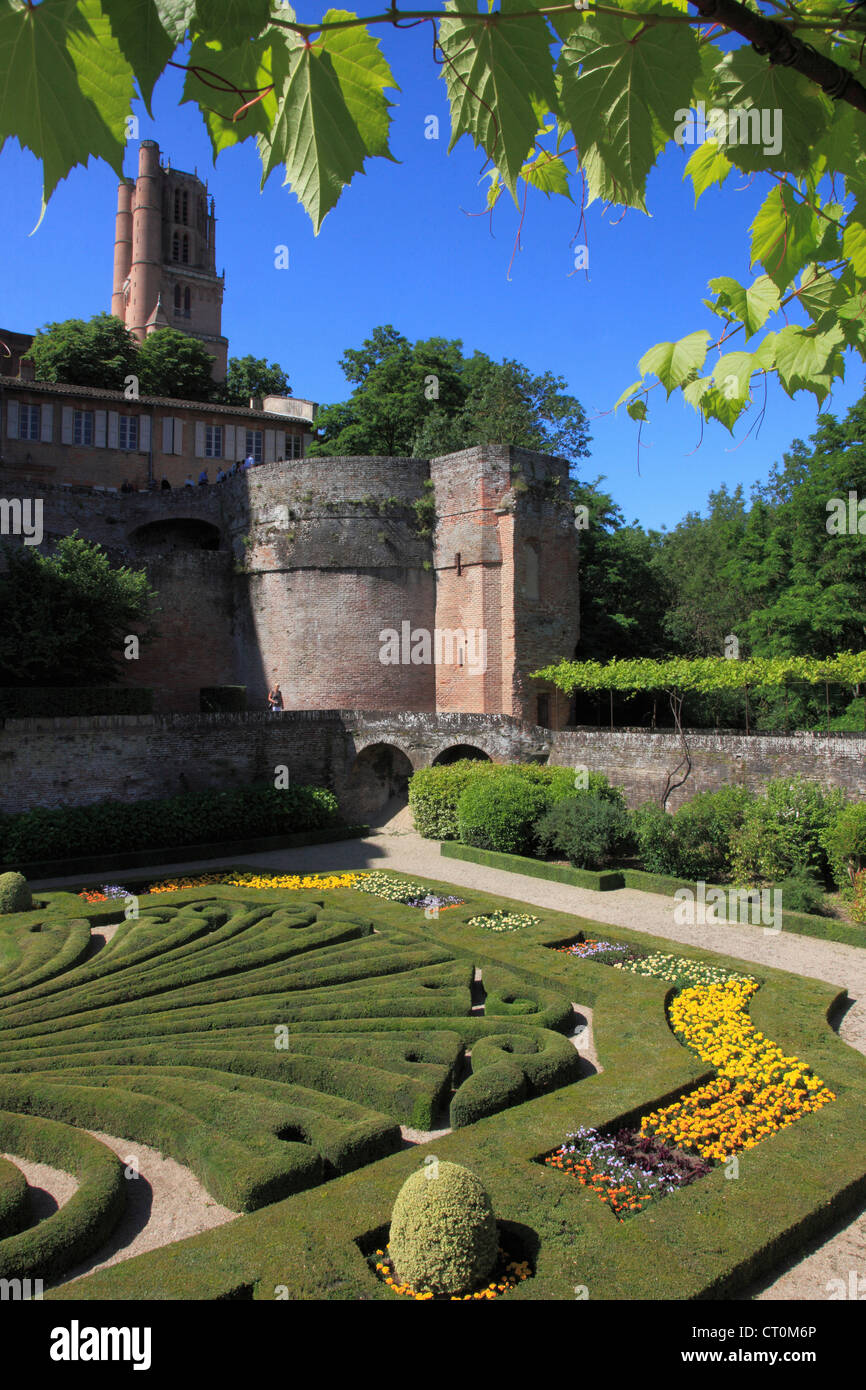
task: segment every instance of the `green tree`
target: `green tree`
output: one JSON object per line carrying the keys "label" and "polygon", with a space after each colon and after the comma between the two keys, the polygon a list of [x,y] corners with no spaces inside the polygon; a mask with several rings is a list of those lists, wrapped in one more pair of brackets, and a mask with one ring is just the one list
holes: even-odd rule
{"label": "green tree", "polygon": [[271,395],[290,395],[291,391],[288,378],[279,364],[267,362],[265,358],[256,358],[249,354],[242,358],[233,357],[228,360],[226,380],[215,394],[225,403],[240,406],[248,406],[250,398]]}
{"label": "green tree", "polygon": [[323,408],[316,420],[322,437],[311,451],[321,454],[385,454],[430,457],[481,444],[502,443],[559,455],[573,461],[586,452],[589,439],[584,411],[575,397],[562,393],[564,381],[549,372],[536,376],[515,360],[497,363],[480,351],[465,359],[461,341],[436,338],[411,342],[390,325],[376,328],[360,349],[346,350],[339,364],[354,389],[350,400]]}
{"label": "green tree", "polygon": [[724,655],[726,637],[730,634],[737,636],[745,653],[747,638],[746,623],[753,605],[747,594],[739,560],[739,550],[747,525],[747,509],[742,490],[739,486],[732,492],[723,484],[716,492],[710,492],[708,517],[691,511],[664,539],[656,563],[669,598],[663,624],[668,648],[692,656]]}
{"label": "green tree", "polygon": [[0,683],[12,686],[82,686],[117,682],[125,637],[135,635],[142,646],[154,636],[149,614],[155,594],[150,590],[145,572],[113,566],[100,546],[78,537],[77,533],[60,540],[52,554],[44,554],[32,546],[7,544],[5,551],[6,569],[0,577],[0,610],[4,615],[0,631]]}
{"label": "green tree", "polygon": [[126,377],[137,372],[137,343],[120,319],[106,313],[101,313],[88,320],[74,319],[46,324],[35,336],[28,355],[34,361],[36,380],[123,391]]}
{"label": "green tree", "polygon": [[213,398],[215,389],[210,370],[214,359],[200,340],[172,328],[162,328],[147,336],[139,347],[137,365],[141,394],[183,400],[203,401]]}
{"label": "green tree", "polygon": [[656,560],[662,541],[660,533],[644,531],[637,522],[627,526],[622,512],[611,496],[599,488],[602,478],[593,482],[571,481],[571,498],[576,508],[586,508],[576,517],[587,524],[579,527],[580,553],[580,640],[577,655],[582,659],[607,660],[613,657],[640,656],[661,656],[669,649],[662,626],[668,595]]}

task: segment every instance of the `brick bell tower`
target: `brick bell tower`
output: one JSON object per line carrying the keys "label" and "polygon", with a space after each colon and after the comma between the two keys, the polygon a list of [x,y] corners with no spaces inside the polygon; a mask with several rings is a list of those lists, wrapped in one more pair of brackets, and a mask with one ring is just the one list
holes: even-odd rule
{"label": "brick bell tower", "polygon": [[216,274],[214,201],[197,175],[175,170],[161,163],[158,143],[145,139],[140,145],[138,178],[119,183],[116,219],[112,311],[140,341],[159,328],[172,327],[200,339],[215,358],[211,374],[217,382],[226,379],[228,342],[221,334],[221,315],[225,276]]}

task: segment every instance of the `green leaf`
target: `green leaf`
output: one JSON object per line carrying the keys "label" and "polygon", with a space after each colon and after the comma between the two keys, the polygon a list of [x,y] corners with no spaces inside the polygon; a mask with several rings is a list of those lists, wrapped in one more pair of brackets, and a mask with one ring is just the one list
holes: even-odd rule
{"label": "green leaf", "polygon": [[713,386],[727,400],[747,400],[750,395],[751,376],[754,369],[753,355],[749,352],[736,351],[724,355],[715,366],[712,373]]}
{"label": "green leaf", "polygon": [[[224,49],[218,41],[197,37],[191,45],[188,67],[201,67],[239,88],[241,92],[209,93],[192,71],[187,71],[181,102],[205,103],[202,112],[210,137],[215,159],[225,149],[253,135],[268,137],[276,119],[278,102],[275,93],[261,94],[261,90],[274,83],[274,52],[282,59],[281,73],[285,74],[287,48],[301,46],[301,40],[278,30],[270,30],[255,40],[238,48]],[[236,122],[230,119],[248,100],[253,102]],[[258,93],[262,99],[253,101]]]}
{"label": "green leaf", "polygon": [[647,413],[646,402],[640,398],[629,403],[627,407],[627,412],[630,417],[637,421],[646,421],[647,417]]}
{"label": "green leaf", "polygon": [[643,377],[634,382],[620,395],[613,408],[615,412],[624,401],[643,385]]}
{"label": "green leaf", "polygon": [[703,397],[712,387],[712,377],[698,377],[684,385],[682,389],[684,399],[696,409],[700,409],[700,403]]}
{"label": "green leaf", "polygon": [[102,7],[109,20],[111,31],[128,63],[134,71],[148,115],[152,115],[151,101],[154,86],[175,49],[177,40],[164,26],[157,0],[102,0]]}
{"label": "green leaf", "polygon": [[687,162],[683,178],[691,177],[694,189],[696,206],[701,195],[715,184],[721,185],[732,171],[733,166],[716,140],[705,140],[697,148]]}
{"label": "green leaf", "polygon": [[675,133],[678,111],[688,108],[700,65],[697,42],[690,28],[659,25],[644,32],[636,43],[631,40],[635,25],[616,16],[593,15],[591,21],[574,30],[562,48],[557,69],[565,117],[577,137],[583,161],[588,153],[595,151],[617,188],[617,200],[631,206],[642,206],[646,179],[661,149]]}
{"label": "green leaf", "polygon": [[74,165],[87,163],[91,156],[102,158],[122,177],[126,122],[134,93],[133,74],[114,37],[97,0],[46,0],[30,8],[16,0],[0,0],[0,73],[4,78],[0,91],[0,144],[11,135],[43,161],[43,211],[54,189]]}
{"label": "green leaf", "polygon": [[769,192],[751,225],[752,237],[751,249],[752,261],[761,263],[770,277],[780,290],[784,291],[808,262],[817,258],[816,253],[821,237],[818,217],[807,205],[795,199],[791,190],[777,183]]}
{"label": "green leaf", "polygon": [[821,334],[812,329],[807,330],[795,325],[789,325],[779,332],[776,339],[775,363],[781,383],[788,394],[792,396],[798,390],[805,389],[813,392],[821,401],[829,390],[828,375],[824,370],[831,356],[844,340],[842,330],[838,325]]}
{"label": "green leaf", "polygon": [[637,364],[643,375],[654,373],[665,387],[668,398],[673,390],[692,378],[704,364],[711,335],[705,330],[699,330],[688,335],[677,342],[662,342],[648,350]]}
{"label": "green leaf", "polygon": [[568,182],[568,172],[562,158],[550,156],[547,151],[539,150],[534,159],[523,165],[519,174],[524,180],[547,195],[556,194],[563,196],[573,201]]}
{"label": "green leaf", "polygon": [[[389,112],[393,104],[382,94],[385,87],[400,89],[380,49],[379,43],[365,26],[325,32],[316,42],[314,48],[325,50],[331,58],[347,106],[371,155],[392,159],[388,142],[390,123]],[[340,10],[328,10],[323,17],[323,23],[355,17],[353,13]]]}
{"label": "green leaf", "polygon": [[700,409],[706,419],[716,419],[731,433],[736,422],[749,406],[749,395],[742,396],[727,393],[723,390],[714,386],[704,392],[700,398]]}
{"label": "green leaf", "polygon": [[195,16],[198,27],[207,37],[216,38],[225,46],[240,45],[258,35],[268,25],[270,17],[270,0],[195,0]]}
{"label": "green leaf", "polygon": [[[452,135],[449,152],[464,133],[471,136],[476,147],[480,146],[502,174],[503,180],[516,200],[516,180],[532,148],[539,125],[538,112],[558,111],[550,48],[551,36],[543,17],[513,18],[502,24],[494,13],[485,24],[450,17],[448,12],[459,7],[458,0],[446,0],[445,13],[439,23],[439,42],[445,58],[443,70],[452,115]],[[501,15],[527,9],[526,0],[501,0]]]}
{"label": "green leaf", "polygon": [[805,172],[813,162],[813,144],[828,127],[833,108],[829,98],[803,76],[784,66],[771,64],[748,44],[724,54],[716,63],[712,94],[719,107],[727,109],[728,116],[725,147],[729,160],[740,169],[749,172],[768,168],[797,173]]}
{"label": "green leaf", "polygon": [[732,315],[743,323],[748,341],[763,325],[770,313],[779,309],[780,295],[778,288],[767,275],[757,278],[750,287],[746,288],[730,277],[719,277],[709,281],[709,286],[717,295],[714,312],[729,310]]}
{"label": "green leaf", "polygon": [[[177,46],[183,40],[188,29],[196,8],[195,0],[154,0],[162,24],[165,30]],[[286,18],[291,16],[284,14]]]}
{"label": "green leaf", "polygon": [[263,184],[280,162],[286,169],[284,184],[289,184],[310,216],[317,235],[324,217],[336,204],[343,189],[363,167],[365,157],[370,153],[348,108],[330,55],[321,49],[302,46],[287,50],[280,56],[276,116],[271,132],[258,140],[263,164]]}
{"label": "green leaf", "polygon": [[842,241],[843,253],[850,262],[857,277],[861,279],[866,278],[866,218],[866,205],[858,203],[851,214],[844,232]]}

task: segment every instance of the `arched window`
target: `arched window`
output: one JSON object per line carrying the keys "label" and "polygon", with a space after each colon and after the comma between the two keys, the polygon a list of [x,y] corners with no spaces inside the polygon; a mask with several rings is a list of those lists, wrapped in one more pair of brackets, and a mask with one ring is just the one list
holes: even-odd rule
{"label": "arched window", "polygon": [[182,248],[182,262],[186,265],[189,261],[189,237],[186,233],[183,235]]}
{"label": "arched window", "polygon": [[176,190],[174,196],[174,222],[180,222],[180,194],[178,190]]}
{"label": "arched window", "polygon": [[174,311],[177,316],[181,313],[181,290],[179,285],[175,285],[174,290]]}
{"label": "arched window", "polygon": [[180,255],[180,247],[179,234],[175,232],[172,238],[172,258],[175,262],[179,261]]}
{"label": "arched window", "polygon": [[184,225],[188,225],[188,193],[185,189],[182,194],[182,221]]}
{"label": "arched window", "polygon": [[191,309],[191,293],[189,287],[184,288],[184,317],[190,317]]}

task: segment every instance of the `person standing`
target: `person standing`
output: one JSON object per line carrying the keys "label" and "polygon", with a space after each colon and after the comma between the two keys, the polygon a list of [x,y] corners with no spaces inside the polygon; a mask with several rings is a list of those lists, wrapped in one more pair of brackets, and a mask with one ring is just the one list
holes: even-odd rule
{"label": "person standing", "polygon": [[275,714],[283,712],[283,697],[278,683],[275,683],[268,693],[269,708],[271,713]]}

